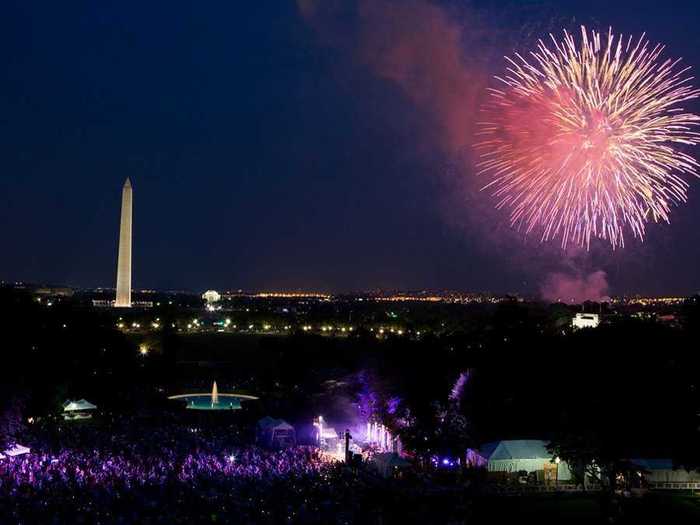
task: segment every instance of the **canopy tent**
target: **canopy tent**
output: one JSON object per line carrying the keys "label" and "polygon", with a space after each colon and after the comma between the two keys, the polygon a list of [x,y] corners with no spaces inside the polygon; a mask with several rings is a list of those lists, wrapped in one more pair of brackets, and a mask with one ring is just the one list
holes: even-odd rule
{"label": "canopy tent", "polygon": [[682,468],[675,468],[672,459],[630,459],[630,463],[640,469],[647,480],[652,483],[679,483],[696,482],[700,481],[700,471],[688,471]]}
{"label": "canopy tent", "polygon": [[375,454],[372,458],[372,462],[381,476],[388,477],[394,472],[403,468],[407,468],[411,465],[410,462],[400,456],[396,453],[390,452],[382,453]]}
{"label": "canopy tent", "polygon": [[77,401],[68,400],[63,403],[64,420],[71,420],[88,419],[93,416],[88,412],[97,409],[97,406],[84,399],[81,399]]}
{"label": "canopy tent", "polygon": [[88,410],[94,410],[98,407],[84,399],[79,399],[81,400],[75,401],[68,400],[63,403],[63,411],[68,412]]}
{"label": "canopy tent", "polygon": [[3,451],[0,455],[0,459],[4,459],[6,457],[13,457],[30,453],[30,448],[17,444],[16,444],[11,447]]}
{"label": "canopy tent", "polygon": [[282,419],[276,419],[268,416],[258,421],[257,426],[257,433],[258,441],[270,447],[278,447],[282,448],[296,445],[296,433],[294,427]]}
{"label": "canopy tent", "polygon": [[514,473],[522,471],[529,473],[534,472],[555,470],[556,480],[571,480],[571,475],[568,465],[564,462],[556,463],[551,453],[547,451],[548,442],[541,440],[502,440],[483,445],[479,451],[479,455],[483,458],[489,472],[499,472]]}

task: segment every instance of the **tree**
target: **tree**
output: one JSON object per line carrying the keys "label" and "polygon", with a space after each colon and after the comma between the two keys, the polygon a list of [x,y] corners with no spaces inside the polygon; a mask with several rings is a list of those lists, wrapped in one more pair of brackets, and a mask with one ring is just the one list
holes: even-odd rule
{"label": "tree", "polygon": [[644,322],[621,322],[615,325],[573,334],[567,341],[566,356],[561,358],[557,368],[566,370],[571,387],[552,408],[557,424],[551,444],[552,453],[599,482],[602,488],[604,511],[608,517],[615,517],[621,508],[616,503],[614,492],[620,483],[630,483],[631,458],[669,457],[679,466],[691,467],[692,459],[681,455],[688,450],[680,445],[697,441],[697,394],[695,390],[697,359],[692,343],[684,334],[654,323]]}
{"label": "tree", "polygon": [[11,394],[3,396],[0,402],[0,440],[0,450],[12,446],[20,439],[25,427],[23,416],[24,403],[20,396]]}

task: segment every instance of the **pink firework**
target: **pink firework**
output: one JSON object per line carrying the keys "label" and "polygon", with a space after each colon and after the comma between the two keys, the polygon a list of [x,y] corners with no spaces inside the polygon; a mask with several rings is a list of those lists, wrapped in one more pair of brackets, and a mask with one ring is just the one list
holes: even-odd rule
{"label": "pink firework", "polygon": [[512,226],[527,233],[537,232],[543,241],[560,238],[563,249],[570,242],[588,248],[592,238],[606,239],[614,248],[623,246],[626,232],[643,241],[647,222],[669,221],[671,208],[687,200],[688,177],[698,176],[698,162],[682,149],[697,143],[700,136],[694,129],[700,121],[700,116],[683,110],[680,104],[700,96],[700,91],[690,85],[689,68],[678,68],[679,60],[662,59],[663,45],[650,46],[644,35],[637,40],[614,35],[611,29],[606,36],[582,27],[580,43],[565,30],[563,41],[558,41],[551,35],[551,47],[541,41],[529,60],[518,54],[509,63],[506,76],[496,77],[502,84],[501,89],[492,89],[479,126],[479,172],[492,178],[488,185],[497,199],[497,208],[509,208]]}

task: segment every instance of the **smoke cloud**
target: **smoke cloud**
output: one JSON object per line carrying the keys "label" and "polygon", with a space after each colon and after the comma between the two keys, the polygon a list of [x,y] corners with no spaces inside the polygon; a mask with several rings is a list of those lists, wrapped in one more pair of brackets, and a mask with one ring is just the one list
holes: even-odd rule
{"label": "smoke cloud", "polygon": [[562,302],[570,304],[578,304],[588,301],[600,302],[607,299],[609,287],[608,289],[607,275],[604,271],[600,270],[586,275],[571,275],[563,273],[553,273],[548,276],[541,288],[541,294],[543,299],[553,302]]}
{"label": "smoke cloud", "polygon": [[[464,49],[472,49],[488,36],[477,21],[478,15],[472,11],[460,12],[460,25],[453,21],[443,9],[424,0],[359,0],[341,3],[337,1],[297,0],[300,13],[328,44],[349,49],[359,63],[369,68],[374,75],[396,85],[419,108],[432,116],[441,133],[439,144],[450,153],[460,152],[473,142],[476,111],[488,81],[488,73],[478,62],[484,58],[478,53],[465,54]],[[348,19],[355,20],[353,31],[340,27],[341,22],[347,25]]]}

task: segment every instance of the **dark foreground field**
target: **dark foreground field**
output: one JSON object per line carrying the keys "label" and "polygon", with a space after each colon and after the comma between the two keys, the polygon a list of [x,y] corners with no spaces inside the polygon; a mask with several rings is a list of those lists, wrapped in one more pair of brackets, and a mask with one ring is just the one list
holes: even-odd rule
{"label": "dark foreground field", "polygon": [[[476,502],[473,514],[474,523],[536,523],[541,525],[556,524],[598,524],[604,522],[601,516],[601,507],[596,495],[560,495],[504,496],[483,499]],[[700,496],[687,493],[650,493],[641,498],[631,498],[623,502],[622,514],[617,523],[700,524]]]}

